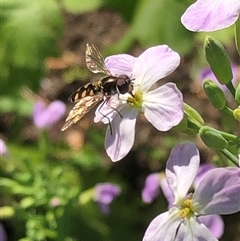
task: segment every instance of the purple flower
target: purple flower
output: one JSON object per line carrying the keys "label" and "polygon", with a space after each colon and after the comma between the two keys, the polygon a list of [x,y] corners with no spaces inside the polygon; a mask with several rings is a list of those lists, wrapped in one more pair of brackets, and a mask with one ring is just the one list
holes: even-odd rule
{"label": "purple flower", "polygon": [[[183,102],[182,95],[174,83],[168,83],[150,91],[150,89],[158,80],[165,77],[173,72],[179,66],[180,58],[178,54],[165,45],[151,47],[144,52],[137,58],[127,55],[117,55],[108,57],[105,62],[112,75],[126,74],[134,81],[132,94],[119,95],[113,96],[108,103],[103,106],[98,108],[96,112],[95,122],[102,121],[107,124],[110,119],[113,133],[108,125],[105,142],[105,146],[108,156],[114,161],[120,160],[127,155],[134,143],[135,129],[136,118],[139,112],[144,114],[147,120],[157,129],[161,131],[167,131],[178,124],[183,119]],[[119,63],[118,67],[115,63]],[[117,109],[119,111],[113,111]],[[106,115],[108,119],[104,117]]]}
{"label": "purple flower", "polygon": [[193,194],[188,194],[188,191],[198,171],[199,163],[200,163],[198,150],[194,144],[190,142],[186,142],[177,146],[172,150],[166,166],[166,178],[175,200],[171,209],[167,212],[160,214],[152,221],[147,229],[143,239],[145,241],[159,241],[176,240],[215,241],[217,240],[205,225],[200,220],[199,216],[219,214],[229,214],[237,212],[240,210],[240,198],[239,194],[240,190],[240,169],[231,167],[225,168],[215,168],[207,172],[203,177],[198,186]]}
{"label": "purple flower", "polygon": [[95,186],[95,193],[94,200],[98,203],[101,210],[103,214],[109,214],[109,204],[120,194],[121,190],[119,186],[109,183],[100,183]]}
{"label": "purple flower", "polygon": [[50,127],[56,123],[64,114],[66,109],[66,105],[62,102],[58,100],[55,100],[57,101],[53,101],[48,107],[44,102],[40,101],[38,101],[35,105],[33,111],[33,120],[36,127],[41,128],[46,128]]}
{"label": "purple flower", "polygon": [[[200,77],[199,77],[201,82],[202,82],[206,79],[209,79],[213,81],[223,90],[226,95],[227,98],[230,99],[232,95],[226,86],[219,83],[215,76],[210,67],[205,67],[200,73]],[[237,87],[238,83],[239,85],[240,76],[239,67],[237,65],[233,64],[231,64],[233,76],[232,83],[234,87]]]}
{"label": "purple flower", "polygon": [[7,147],[5,143],[1,138],[0,140],[0,156],[3,157],[8,157],[9,153]]}
{"label": "purple flower", "polygon": [[159,195],[160,191],[160,173],[154,173],[149,175],[148,175],[145,181],[145,185],[142,191],[142,200],[146,203],[150,203]]}
{"label": "purple flower", "polygon": [[240,11],[240,0],[198,0],[189,7],[181,17],[181,22],[188,30],[196,32],[204,31],[208,32],[217,30],[229,27],[237,21]]}
{"label": "purple flower", "polygon": [[7,241],[8,240],[6,232],[3,225],[2,224],[1,222],[0,224],[0,241]]}

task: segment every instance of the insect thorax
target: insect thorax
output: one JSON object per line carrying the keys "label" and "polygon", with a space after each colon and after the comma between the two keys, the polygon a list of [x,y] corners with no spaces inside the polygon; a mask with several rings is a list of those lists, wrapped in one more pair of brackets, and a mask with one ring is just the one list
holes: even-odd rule
{"label": "insect thorax", "polygon": [[117,82],[117,77],[109,76],[107,77],[105,77],[98,81],[98,84],[100,87],[105,96],[111,96],[117,93],[118,93],[117,90],[116,86]]}
{"label": "insect thorax", "polygon": [[131,83],[131,81],[129,77],[125,75],[120,75],[119,77],[115,77],[111,76],[105,77],[103,79],[99,80],[98,84],[102,90],[105,96],[110,96],[118,93],[120,94],[124,94],[132,90]]}

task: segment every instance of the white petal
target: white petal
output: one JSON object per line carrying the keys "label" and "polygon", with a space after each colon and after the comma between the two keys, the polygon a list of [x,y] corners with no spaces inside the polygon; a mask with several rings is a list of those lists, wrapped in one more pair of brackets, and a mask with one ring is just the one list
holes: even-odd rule
{"label": "white petal", "polygon": [[195,145],[191,142],[185,142],[174,147],[171,152],[169,158],[167,162],[166,171],[166,176],[169,186],[174,194],[176,202],[180,200],[185,197],[196,175],[200,162],[199,153]]}
{"label": "white petal", "polygon": [[115,55],[107,57],[104,62],[105,62],[105,64],[108,69],[113,76],[126,75],[131,78],[132,74],[132,69],[134,64],[136,60],[136,58],[130,55],[126,54],[118,54],[120,55]]}
{"label": "white petal", "polygon": [[176,85],[172,83],[168,83],[152,91],[150,91],[143,96],[143,111],[145,116],[152,125],[157,129],[161,131],[166,131],[177,125],[182,119],[184,114],[183,105],[182,93],[176,88]]}
{"label": "white petal", "polygon": [[[127,106],[121,110],[122,117],[118,114],[116,114],[110,126],[108,126],[105,141],[105,147],[108,155],[111,159],[114,162],[118,161],[125,157],[128,153],[132,147],[134,142],[135,130],[136,117],[138,113],[138,110],[129,106]],[[110,127],[112,128],[113,133],[111,133]]]}
{"label": "white petal", "polygon": [[157,81],[162,78],[172,73],[178,66],[180,62],[180,56],[166,45],[161,45],[159,46],[151,47],[141,54],[137,59],[133,67],[132,74],[132,78],[135,79],[134,84],[139,85],[142,89],[142,91],[147,92],[150,87]]}
{"label": "white petal", "polygon": [[118,97],[118,95],[115,95],[110,97],[110,99],[106,101],[106,99],[98,106],[95,112],[95,115],[94,122],[97,123],[101,121],[105,124],[109,124],[117,113],[119,115],[116,110],[118,110],[118,111],[122,109],[124,105]]}
{"label": "white petal", "polygon": [[154,218],[148,227],[143,238],[143,241],[175,241],[175,237],[177,229],[181,223],[181,219],[180,218],[177,214],[179,211],[179,209],[173,208],[167,212],[166,212],[159,215],[155,218]]}
{"label": "white petal", "polygon": [[229,168],[216,168],[208,172],[204,177],[193,195],[193,204],[197,204],[193,207],[196,214],[229,214],[234,213],[240,211],[240,168],[233,168],[227,167]]}
{"label": "white petal", "polygon": [[182,224],[181,225],[178,231],[178,233],[175,240],[178,241],[217,241],[217,240],[207,228],[200,222],[195,218],[189,218],[191,219],[186,219],[184,223]]}

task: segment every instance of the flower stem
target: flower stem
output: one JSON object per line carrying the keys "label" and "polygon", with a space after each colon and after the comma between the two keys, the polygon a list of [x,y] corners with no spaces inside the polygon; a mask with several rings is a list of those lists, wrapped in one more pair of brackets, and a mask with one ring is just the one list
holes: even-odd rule
{"label": "flower stem", "polygon": [[235,94],[235,89],[231,81],[227,83],[226,86],[231,93],[234,98]]}
{"label": "flower stem", "polygon": [[224,109],[221,110],[228,114],[232,116],[233,116],[233,110],[227,106],[225,106]]}
{"label": "flower stem", "polygon": [[223,150],[219,150],[219,152],[220,152],[230,160],[234,165],[238,166],[239,165],[238,160],[229,150],[225,149]]}

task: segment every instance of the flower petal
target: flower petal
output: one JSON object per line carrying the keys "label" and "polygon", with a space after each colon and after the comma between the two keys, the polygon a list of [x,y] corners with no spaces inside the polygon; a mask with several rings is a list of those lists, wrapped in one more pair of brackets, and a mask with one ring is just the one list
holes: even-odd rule
{"label": "flower petal", "polygon": [[183,104],[182,93],[177,89],[176,85],[172,83],[168,83],[152,91],[150,91],[143,96],[143,105],[142,103],[143,111],[145,116],[152,125],[157,129],[161,131],[166,131],[177,125],[182,120],[184,113],[183,108]]}
{"label": "flower petal", "polygon": [[171,152],[168,160],[166,165],[166,177],[169,185],[175,197],[175,202],[180,200],[185,197],[196,175],[200,162],[199,153],[195,145],[191,142],[185,142],[174,147]]}
{"label": "flower petal", "polygon": [[217,240],[208,229],[207,227],[200,222],[199,221],[198,219],[194,218],[189,218],[191,219],[186,219],[184,223],[181,224],[179,229],[175,240],[174,241],[217,241]]}
{"label": "flower petal", "polygon": [[109,127],[108,125],[105,141],[105,147],[108,155],[111,159],[114,162],[118,161],[125,157],[128,153],[133,145],[135,133],[135,127],[136,117],[138,113],[138,110],[129,106],[125,106],[121,111],[122,118],[119,114],[114,115],[116,116],[115,117],[111,123],[111,128],[112,126],[113,133],[111,133],[110,125]]}
{"label": "flower petal", "polygon": [[205,215],[207,216],[202,216],[198,217],[199,221],[201,222],[210,230],[214,237],[218,239],[219,238],[223,235],[224,229],[224,223],[221,217],[222,216],[216,215]]}
{"label": "flower petal", "polygon": [[181,19],[182,24],[189,30],[198,32],[199,31],[213,31],[225,28],[230,26],[236,22],[238,18],[240,10],[240,0],[198,0],[188,8],[182,16]]}
{"label": "flower petal", "polygon": [[8,157],[9,155],[8,149],[4,141],[0,138],[0,156],[3,157]]}
{"label": "flower petal", "polygon": [[234,168],[228,167],[230,168],[216,168],[210,171],[206,174],[193,195],[192,202],[197,204],[193,207],[195,212],[199,214],[229,214],[234,213],[240,211],[240,168]]}
{"label": "flower petal", "polygon": [[176,214],[180,211],[176,208],[173,208],[167,212],[161,214],[156,217],[152,220],[145,233],[143,239],[143,241],[173,241],[175,237],[177,229],[179,226],[181,221],[180,217]]}
{"label": "flower petal", "polygon": [[153,173],[149,175],[148,175],[145,181],[145,183],[144,187],[142,191],[142,200],[146,203],[152,203],[155,198],[159,195],[160,191],[160,174],[158,173]]}
{"label": "flower petal", "polygon": [[106,58],[105,61],[104,60],[106,66],[110,72],[112,76],[126,75],[131,78],[132,74],[132,69],[134,64],[136,60],[136,58],[130,55],[126,54],[120,54],[118,55],[113,55]]}
{"label": "flower petal", "polygon": [[170,49],[167,45],[161,45],[159,46],[151,47],[144,52],[137,58],[132,71],[132,77],[136,81],[134,83],[136,86],[141,85],[142,91],[147,92],[150,87],[161,78],[165,77],[173,72],[178,66],[180,62],[180,58],[179,54]]}
{"label": "flower petal", "polygon": [[170,188],[167,182],[167,180],[165,174],[161,173],[160,178],[160,186],[163,193],[168,202],[168,206],[169,210],[173,205],[174,201],[174,196],[171,189]]}
{"label": "flower petal", "polygon": [[119,115],[116,110],[120,111],[125,105],[121,102],[117,94],[113,96],[111,96],[111,98],[104,103],[102,102],[97,108],[95,112],[95,115],[94,122],[97,123],[101,121],[105,124],[109,124],[111,122],[115,115]]}
{"label": "flower petal", "polygon": [[35,126],[39,128],[46,128],[51,126],[57,122],[64,114],[66,109],[66,105],[61,101],[55,100],[57,101],[53,101],[49,106],[44,105],[46,104],[40,101],[35,104],[33,112],[33,118]]}
{"label": "flower petal", "polygon": [[200,168],[199,166],[198,171],[193,183],[194,188],[196,189],[206,173],[211,170],[215,168],[217,168],[212,164],[202,164],[204,165],[200,165]]}

